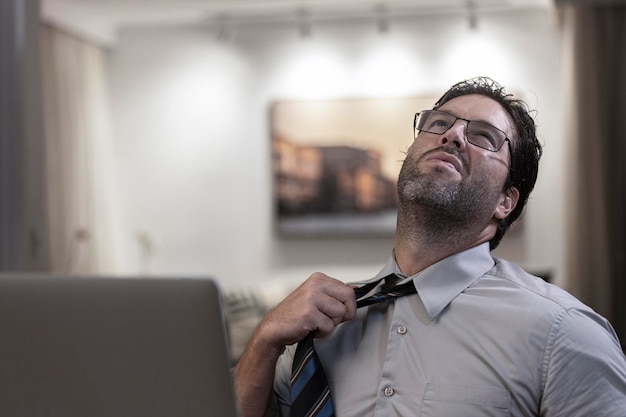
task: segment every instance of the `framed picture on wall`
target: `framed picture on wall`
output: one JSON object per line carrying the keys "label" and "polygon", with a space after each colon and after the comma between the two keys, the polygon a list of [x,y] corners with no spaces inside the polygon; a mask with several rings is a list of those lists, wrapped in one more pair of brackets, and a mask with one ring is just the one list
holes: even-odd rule
{"label": "framed picture on wall", "polygon": [[396,180],[406,151],[413,140],[412,124],[415,112],[432,107],[438,96],[418,97],[347,99],[320,101],[275,101],[271,107],[271,126],[273,185],[276,230],[280,236],[392,236],[395,230],[397,201]]}

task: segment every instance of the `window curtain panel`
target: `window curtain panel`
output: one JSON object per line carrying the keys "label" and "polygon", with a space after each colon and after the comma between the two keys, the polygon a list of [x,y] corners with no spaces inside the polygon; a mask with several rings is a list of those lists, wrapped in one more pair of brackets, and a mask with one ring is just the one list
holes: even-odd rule
{"label": "window curtain panel", "polygon": [[610,320],[617,332],[624,348],[626,340],[626,228],[626,52],[626,5],[597,5],[567,4],[560,7],[566,63],[572,70],[567,80],[570,106],[566,123],[569,151],[566,175],[569,181],[568,187],[567,222],[568,226],[567,271],[568,289],[583,301]]}
{"label": "window curtain panel", "polygon": [[47,24],[42,24],[41,45],[44,109],[44,129],[46,149],[47,191],[47,200],[49,211],[49,241],[52,272],[68,274],[92,274],[115,273],[120,265],[115,251],[118,217],[116,213],[113,155],[107,83],[107,52],[100,47],[73,36]]}

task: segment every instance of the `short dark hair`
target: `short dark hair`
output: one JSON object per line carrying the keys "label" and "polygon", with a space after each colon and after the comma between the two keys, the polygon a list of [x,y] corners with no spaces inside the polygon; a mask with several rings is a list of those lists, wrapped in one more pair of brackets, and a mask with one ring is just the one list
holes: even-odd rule
{"label": "short dark hair", "polygon": [[522,100],[506,92],[504,88],[491,78],[485,77],[478,77],[459,82],[452,86],[435,104],[433,109],[437,109],[450,100],[454,98],[470,94],[479,94],[490,98],[501,104],[511,117],[515,126],[514,138],[511,138],[511,162],[508,175],[503,191],[507,191],[514,186],[519,192],[519,199],[515,208],[505,219],[500,220],[495,236],[489,241],[491,251],[497,247],[508,228],[521,214],[535,185],[538,173],[539,163],[542,153],[542,147],[536,135],[536,125],[526,103]]}

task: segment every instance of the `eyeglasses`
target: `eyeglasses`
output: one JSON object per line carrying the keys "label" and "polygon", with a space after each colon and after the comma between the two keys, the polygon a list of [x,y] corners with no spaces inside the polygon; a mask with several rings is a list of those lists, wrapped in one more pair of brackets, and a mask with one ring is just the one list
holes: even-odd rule
{"label": "eyeglasses", "polygon": [[448,131],[459,119],[467,122],[465,132],[467,141],[473,145],[489,151],[495,152],[499,151],[505,142],[509,142],[510,147],[510,141],[505,132],[488,123],[460,118],[446,112],[435,110],[426,110],[415,114],[414,123],[414,130],[441,135]]}

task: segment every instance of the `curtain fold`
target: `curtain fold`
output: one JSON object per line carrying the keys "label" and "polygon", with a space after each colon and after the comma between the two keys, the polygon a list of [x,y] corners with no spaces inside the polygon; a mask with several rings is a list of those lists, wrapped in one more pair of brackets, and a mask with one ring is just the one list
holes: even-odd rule
{"label": "curtain fold", "polygon": [[607,6],[570,5],[561,7],[566,48],[572,48],[569,54],[573,68],[570,95],[573,101],[567,123],[571,154],[566,176],[569,180],[568,223],[568,290],[611,321],[624,345],[626,341],[626,310],[623,306],[626,299],[626,180],[626,53],[626,7],[618,5]]}
{"label": "curtain fold", "polygon": [[106,73],[107,52],[99,47],[86,42],[49,25],[43,25],[41,42],[44,103],[44,127],[46,140],[47,186],[47,198],[49,209],[49,228],[52,271],[59,273],[86,274],[114,273],[119,266],[115,250],[118,219],[116,214],[112,138],[109,118],[108,89]]}

